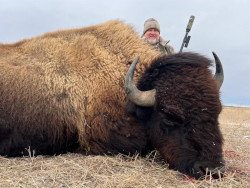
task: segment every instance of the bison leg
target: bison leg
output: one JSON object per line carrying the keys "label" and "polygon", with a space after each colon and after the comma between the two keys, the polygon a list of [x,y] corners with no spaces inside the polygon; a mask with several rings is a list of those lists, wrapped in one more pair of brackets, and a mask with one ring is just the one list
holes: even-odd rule
{"label": "bison leg", "polygon": [[71,135],[69,138],[64,137],[63,140],[54,140],[50,138],[47,134],[41,132],[37,132],[33,133],[30,131],[23,131],[17,128],[12,127],[19,127],[21,126],[8,126],[12,128],[7,128],[6,124],[0,124],[0,155],[3,156],[13,157],[20,156],[24,156],[32,154],[33,155],[41,155],[39,154],[48,155],[52,155],[75,151],[79,146],[77,141],[78,137],[76,133]]}
{"label": "bison leg", "polygon": [[17,134],[15,129],[5,128],[1,125],[0,132],[0,155],[3,156],[22,156],[23,154],[23,149],[26,149],[21,147],[24,146],[24,141],[22,137],[21,138],[19,134]]}

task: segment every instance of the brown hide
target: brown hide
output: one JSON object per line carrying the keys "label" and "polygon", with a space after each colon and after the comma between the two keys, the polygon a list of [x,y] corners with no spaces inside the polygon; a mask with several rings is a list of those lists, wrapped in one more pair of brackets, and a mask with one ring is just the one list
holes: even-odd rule
{"label": "brown hide", "polygon": [[[84,28],[52,32],[31,39],[27,39],[13,44],[0,44],[0,126],[7,128],[0,130],[0,134],[7,134],[16,144],[24,142],[20,147],[28,147],[29,142],[25,143],[24,139],[30,139],[31,144],[36,139],[40,142],[49,143],[52,147],[56,144],[63,146],[77,134],[80,146],[80,150],[86,150],[92,153],[101,153],[105,151],[101,143],[110,143],[110,129],[116,130],[117,128],[114,122],[125,121],[129,124],[134,124],[132,128],[125,130],[127,138],[132,134],[144,134],[144,132],[136,127],[141,125],[133,119],[129,119],[124,107],[127,100],[124,91],[124,79],[129,66],[136,56],[141,55],[141,62],[137,67],[137,71],[135,75],[136,82],[139,76],[146,68],[155,57],[159,54],[153,50],[139,38],[138,34],[134,32],[132,27],[116,20],[101,24]],[[0,138],[1,141],[9,138]]]}

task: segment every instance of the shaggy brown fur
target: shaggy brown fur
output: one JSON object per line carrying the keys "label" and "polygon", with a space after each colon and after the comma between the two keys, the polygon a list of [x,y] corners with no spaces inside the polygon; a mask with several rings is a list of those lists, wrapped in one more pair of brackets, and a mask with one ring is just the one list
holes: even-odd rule
{"label": "shaggy brown fur", "polygon": [[[131,26],[124,24],[119,21],[111,21],[106,23],[79,29],[53,32],[34,38],[21,41],[14,44],[0,44],[0,155],[15,156],[20,156],[28,152],[24,149],[29,147],[36,150],[36,154],[57,154],[69,151],[87,152],[91,154],[116,153],[132,153],[139,152],[144,153],[154,148],[158,149],[165,160],[169,162],[170,166],[188,174],[193,175],[192,169],[195,161],[200,161],[204,158],[219,156],[221,152],[222,139],[218,126],[217,118],[220,111],[220,104],[217,86],[208,69],[209,60],[196,54],[186,54],[163,57],[140,39]],[[139,85],[141,89],[157,89],[157,105],[153,108],[142,108],[128,103],[130,114],[125,108],[127,101],[124,89],[124,79],[129,66],[137,55],[142,55],[135,76],[136,83],[141,79]],[[150,69],[151,62],[159,56],[160,58],[155,61]],[[213,141],[216,147],[210,145]],[[167,128],[162,125],[169,124]],[[194,136],[193,130],[197,131]],[[188,164],[180,163],[184,161]],[[146,74],[142,76],[146,70]]]}
{"label": "shaggy brown fur", "polygon": [[[40,144],[50,145],[49,149],[40,147],[36,148],[38,153],[55,153],[52,149],[60,146],[64,147],[69,144],[70,148],[72,138],[77,134],[81,150],[86,150],[92,153],[103,153],[107,149],[100,143],[110,143],[110,129],[117,130],[115,122],[122,121],[127,121],[126,113],[124,109],[126,98],[124,90],[124,78],[130,63],[134,60],[137,55],[141,54],[143,62],[138,69],[141,74],[150,63],[157,53],[151,50],[143,41],[139,40],[132,27],[124,24],[119,21],[111,21],[106,23],[85,28],[53,32],[31,39],[8,45],[0,45],[0,91],[1,95],[0,106],[0,113],[1,135],[6,135],[6,138],[1,138],[1,143],[5,142],[6,146],[1,146],[0,154],[5,155],[22,155],[20,150],[24,151],[29,145]],[[137,122],[126,134],[132,134],[136,126],[142,126]],[[135,120],[131,119],[131,126]],[[140,130],[137,134],[142,134]],[[139,73],[134,76],[138,77]]]}

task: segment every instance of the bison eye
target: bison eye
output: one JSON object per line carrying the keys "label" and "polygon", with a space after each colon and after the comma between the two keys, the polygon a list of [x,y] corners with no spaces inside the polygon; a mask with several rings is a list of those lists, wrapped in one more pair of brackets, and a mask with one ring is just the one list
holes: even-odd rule
{"label": "bison eye", "polygon": [[174,126],[175,124],[175,123],[167,119],[163,119],[162,122],[164,125],[169,126]]}
{"label": "bison eye", "polygon": [[171,121],[167,119],[162,119],[160,125],[160,127],[164,134],[168,134],[175,129],[175,125],[174,122]]}
{"label": "bison eye", "polygon": [[163,123],[170,126],[180,125],[183,124],[183,121],[180,116],[179,118],[177,115],[169,113],[165,113],[161,112],[160,115],[161,113],[162,121]]}

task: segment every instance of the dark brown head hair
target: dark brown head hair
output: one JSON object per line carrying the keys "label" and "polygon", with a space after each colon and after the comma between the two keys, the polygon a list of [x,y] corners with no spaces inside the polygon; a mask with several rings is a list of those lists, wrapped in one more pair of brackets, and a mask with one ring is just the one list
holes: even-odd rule
{"label": "dark brown head hair", "polygon": [[154,147],[158,149],[163,158],[169,163],[170,167],[199,178],[208,167],[210,171],[214,167],[222,168],[224,161],[222,155],[222,148],[223,140],[222,135],[218,126],[218,116],[221,111],[221,106],[218,86],[209,69],[212,63],[211,61],[203,56],[193,53],[184,53],[167,56],[163,56],[155,60],[150,68],[146,72],[139,82],[138,88],[143,91],[156,89],[156,105],[153,107],[141,107],[137,106],[133,109],[138,118],[145,122],[148,129],[148,134]]}

